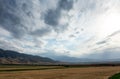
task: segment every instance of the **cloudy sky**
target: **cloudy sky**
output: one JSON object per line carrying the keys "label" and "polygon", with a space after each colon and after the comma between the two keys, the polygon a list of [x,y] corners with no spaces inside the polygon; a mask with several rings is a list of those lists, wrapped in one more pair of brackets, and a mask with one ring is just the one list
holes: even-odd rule
{"label": "cloudy sky", "polygon": [[43,54],[47,56],[52,55],[61,55],[75,57],[90,57],[94,56],[101,57],[107,56],[109,58],[113,56],[117,58],[120,51],[120,0],[0,0],[0,48],[7,50],[13,50],[29,54]]}

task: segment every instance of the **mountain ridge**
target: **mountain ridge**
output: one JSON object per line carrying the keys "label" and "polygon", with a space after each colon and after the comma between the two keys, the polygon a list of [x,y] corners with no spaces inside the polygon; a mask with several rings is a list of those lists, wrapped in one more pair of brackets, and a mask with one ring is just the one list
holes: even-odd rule
{"label": "mountain ridge", "polygon": [[0,64],[54,64],[58,62],[59,61],[56,61],[52,59],[45,57],[38,56],[34,55],[32,55],[21,53],[15,51],[9,50],[4,50],[0,48]]}

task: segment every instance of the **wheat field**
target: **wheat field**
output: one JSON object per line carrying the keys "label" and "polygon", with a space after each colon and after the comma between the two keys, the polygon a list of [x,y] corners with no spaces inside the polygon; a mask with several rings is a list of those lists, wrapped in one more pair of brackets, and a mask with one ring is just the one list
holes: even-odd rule
{"label": "wheat field", "polygon": [[[0,79],[108,79],[108,77],[116,73],[120,72],[120,66],[115,66],[111,67],[108,66],[104,67],[88,67],[72,68],[62,68],[54,69],[38,70],[32,70],[16,71],[10,71],[0,72]],[[0,68],[0,69],[4,69],[2,68]]]}

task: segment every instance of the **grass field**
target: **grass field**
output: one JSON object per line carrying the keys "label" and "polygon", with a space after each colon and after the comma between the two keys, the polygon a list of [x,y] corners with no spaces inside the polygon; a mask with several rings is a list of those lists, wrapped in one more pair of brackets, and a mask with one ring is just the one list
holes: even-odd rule
{"label": "grass field", "polygon": [[0,65],[0,72],[10,72],[21,71],[25,71],[38,70],[42,70],[55,69],[60,69],[65,67],[61,66],[38,66],[34,65],[36,66],[32,65]]}
{"label": "grass field", "polygon": [[0,79],[109,79],[107,78],[114,74],[120,72],[120,66],[110,66],[94,67],[72,67],[56,66],[30,66],[20,65],[22,66],[16,65],[18,66],[14,65],[11,66],[7,65],[0,65]]}

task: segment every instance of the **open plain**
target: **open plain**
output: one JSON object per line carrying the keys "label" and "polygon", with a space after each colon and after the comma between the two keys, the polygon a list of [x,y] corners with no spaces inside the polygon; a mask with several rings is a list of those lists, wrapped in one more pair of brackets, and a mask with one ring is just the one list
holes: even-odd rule
{"label": "open plain", "polygon": [[120,72],[120,66],[111,66],[95,67],[70,67],[66,68],[68,67],[56,66],[11,66],[13,67],[9,66],[0,66],[0,79],[109,79],[107,78],[114,74]]}

